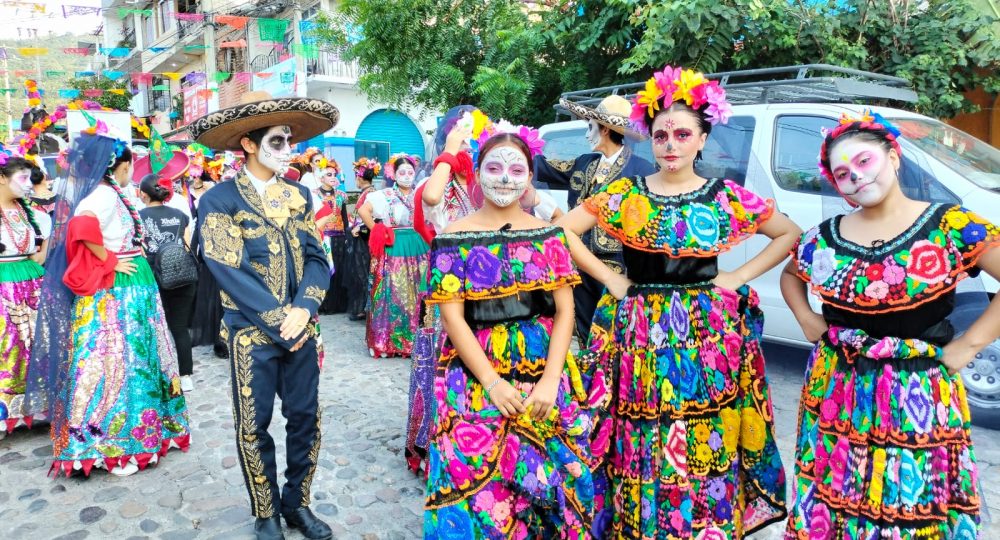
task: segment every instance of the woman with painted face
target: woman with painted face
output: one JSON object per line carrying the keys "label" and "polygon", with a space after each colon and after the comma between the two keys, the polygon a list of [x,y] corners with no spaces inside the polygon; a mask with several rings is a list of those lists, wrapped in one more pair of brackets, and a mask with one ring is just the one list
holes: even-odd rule
{"label": "woman with painted face", "polygon": [[348,291],[347,310],[351,321],[365,320],[369,296],[371,276],[371,256],[368,244],[371,231],[359,215],[359,209],[364,206],[367,198],[373,190],[373,181],[381,173],[381,166],[377,161],[363,157],[354,163],[355,180],[360,192],[349,224],[351,237],[348,241],[344,278],[344,284]]}
{"label": "woman with painted face", "polygon": [[[321,164],[319,179],[320,187],[314,192],[321,202],[323,208],[317,212],[317,225],[330,250],[331,266],[331,283],[324,300],[319,309],[320,313],[325,314],[344,313],[347,308],[348,291],[345,286],[344,274],[346,270],[346,255],[347,249],[346,226],[348,222],[347,205],[347,196],[339,187],[339,165],[334,161],[328,161],[324,159]],[[326,215],[321,217],[321,213]]]}
{"label": "woman with painted face", "polygon": [[0,151],[0,439],[19,425],[32,426],[33,416],[25,412],[24,399],[29,361],[34,334],[36,312],[39,306],[46,248],[43,230],[51,230],[48,215],[33,208],[28,198],[31,191],[31,164],[25,160]]}
{"label": "woman with painted face", "polygon": [[124,191],[132,179],[132,153],[124,142],[101,133],[99,127],[80,134],[69,153],[70,175],[66,192],[72,218],[55,230],[52,259],[44,286],[38,328],[43,329],[33,346],[28,385],[37,384],[30,401],[49,405],[54,455],[53,472],[70,474],[76,471],[88,476],[93,468],[104,468],[117,475],[129,475],[164,457],[170,448],[187,449],[189,442],[187,409],[178,373],[177,354],[152,270],[143,255],[141,244],[144,234],[141,217]]}
{"label": "woman with painted face", "polygon": [[532,181],[532,152],[525,140],[515,133],[499,133],[488,139],[480,148],[478,188],[470,185],[470,195],[483,201],[481,210],[451,225],[433,240],[428,302],[439,305],[446,332],[433,385],[436,390],[434,427],[430,443],[424,532],[425,538],[589,538],[595,488],[591,471],[592,460],[588,444],[591,422],[586,410],[590,401],[580,385],[580,374],[569,350],[574,325],[572,287],[580,282],[563,230],[529,215],[520,204]]}
{"label": "woman with painted face", "polygon": [[[653,153],[661,170],[653,175],[621,178],[605,185],[559,222],[579,235],[597,225],[621,241],[626,275],[616,274],[574,240],[574,257],[581,267],[609,289],[596,307],[589,346],[611,374],[610,426],[610,453],[606,465],[610,485],[595,524],[597,538],[739,538],[785,517],[785,477],[773,433],[773,414],[760,346],[763,318],[756,293],[745,284],[782,262],[801,230],[783,215],[774,211],[774,201],[761,197],[728,180],[699,178],[693,167],[714,123],[727,121],[730,111],[724,90],[698,72],[667,67],[648,82],[635,100],[632,118],[651,135]],[[763,251],[734,272],[719,271],[717,257],[757,233],[773,238]]]}
{"label": "woman with painted face", "polygon": [[372,357],[402,356],[409,357],[412,350],[414,335],[419,325],[419,302],[427,271],[428,245],[413,228],[415,162],[410,156],[400,155],[390,159],[386,167],[385,178],[394,182],[392,187],[369,193],[357,213],[370,231],[369,245],[372,259],[371,270],[372,283],[367,322],[366,341]]}
{"label": "woman with painted face", "polygon": [[[859,118],[842,117],[840,126],[826,133],[820,153],[820,171],[857,211],[825,221],[803,234],[781,279],[782,292],[808,339],[817,343],[809,360],[800,405],[795,472],[795,498],[787,529],[788,538],[813,538],[832,534],[854,538],[979,538],[981,498],[965,392],[959,373],[982,347],[1000,336],[1000,300],[994,299],[977,321],[959,338],[947,317],[953,311],[957,282],[982,270],[1000,278],[1000,230],[983,218],[957,205],[927,203],[908,198],[900,188],[901,149],[896,140],[900,132],[882,117],[867,111]],[[810,289],[822,300],[822,315],[811,311],[806,290]]]}

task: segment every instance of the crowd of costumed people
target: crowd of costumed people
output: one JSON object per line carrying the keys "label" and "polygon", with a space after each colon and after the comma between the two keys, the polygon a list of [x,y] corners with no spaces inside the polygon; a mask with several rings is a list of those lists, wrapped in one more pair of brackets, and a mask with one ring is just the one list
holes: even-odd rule
{"label": "crowd of costumed people", "polygon": [[[958,282],[981,271],[1000,277],[1000,230],[964,207],[910,200],[898,184],[903,152],[893,123],[867,110],[822,133],[818,172],[855,209],[803,232],[768,199],[729,179],[700,177],[695,168],[710,132],[733,114],[723,87],[695,71],[668,66],[655,73],[631,101],[611,95],[594,107],[561,103],[587,126],[589,152],[570,160],[549,159],[537,129],[494,118],[468,104],[446,111],[433,138],[433,159],[404,154],[355,158],[350,179],[335,158],[303,143],[330,130],[340,120],[338,108],[321,100],[248,93],[241,103],[192,122],[193,145],[140,149],[95,116],[57,157],[64,175],[56,180],[24,139],[0,151],[0,437],[21,428],[49,430],[53,444],[52,473],[130,475],[190,447],[193,430],[185,395],[195,391],[192,347],[205,346],[230,363],[236,445],[258,538],[282,538],[282,522],[310,538],[330,538],[332,530],[310,511],[310,490],[322,444],[320,371],[326,357],[360,345],[343,342],[344,326],[364,324],[364,348],[375,363],[409,358],[408,408],[399,414],[407,467],[426,480],[424,534],[428,538],[611,538],[732,539],[784,521],[787,538],[975,538],[981,532],[981,495],[961,370],[981,347],[1000,336],[1000,299],[959,337],[949,321]],[[813,347],[801,392],[791,476],[779,455],[762,341],[763,313],[750,281],[783,264],[780,290]],[[287,423],[285,483],[278,480],[276,444],[267,430],[278,394]],[[722,271],[717,258],[756,235],[767,237],[762,250],[737,269]],[[564,211],[540,185],[569,190]],[[631,152],[637,144],[650,144],[655,164]],[[821,299],[821,314],[809,307],[810,291]]]}

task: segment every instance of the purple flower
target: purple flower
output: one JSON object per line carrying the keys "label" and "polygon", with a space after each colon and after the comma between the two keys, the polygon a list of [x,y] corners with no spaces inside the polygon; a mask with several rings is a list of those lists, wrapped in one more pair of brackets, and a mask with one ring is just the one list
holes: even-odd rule
{"label": "purple flower", "polygon": [[683,340],[687,338],[689,327],[689,314],[679,294],[676,290],[671,298],[670,313],[670,323],[672,328],[678,339]]}
{"label": "purple flower", "polygon": [[674,225],[674,231],[677,238],[681,240],[685,238],[687,231],[687,225],[686,221],[680,220],[682,221],[677,221]]}
{"label": "purple flower", "polygon": [[708,442],[709,447],[714,451],[717,451],[721,446],[723,441],[722,441],[721,437],[717,431],[713,431],[710,436]]}
{"label": "purple flower", "polygon": [[435,261],[436,268],[442,272],[448,272],[451,270],[453,263],[453,258],[450,254],[444,253],[439,253]]}
{"label": "purple flower", "polygon": [[524,274],[525,278],[532,281],[536,281],[542,277],[542,271],[535,265],[531,263],[527,263],[524,268]]}
{"label": "purple flower", "polygon": [[475,246],[470,251],[468,255],[466,268],[468,278],[476,288],[489,288],[494,286],[500,281],[500,274],[501,264],[498,258],[488,249],[482,246]]}
{"label": "purple flower", "polygon": [[608,207],[611,211],[616,212],[620,207],[622,196],[621,194],[613,194],[609,199],[608,203]]}
{"label": "purple flower", "polygon": [[725,484],[721,478],[716,477],[709,480],[707,484],[707,492],[710,497],[715,500],[721,500],[725,496],[726,492]]}

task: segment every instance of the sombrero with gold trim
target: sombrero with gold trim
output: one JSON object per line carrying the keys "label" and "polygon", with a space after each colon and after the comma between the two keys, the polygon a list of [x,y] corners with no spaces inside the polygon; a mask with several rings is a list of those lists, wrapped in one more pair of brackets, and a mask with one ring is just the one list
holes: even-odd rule
{"label": "sombrero with gold trim", "polygon": [[632,110],[632,104],[622,96],[612,95],[605,98],[594,108],[589,107],[561,98],[559,105],[578,118],[585,120],[595,120],[600,124],[627,137],[640,140],[645,140],[647,136],[634,130],[630,117]]}
{"label": "sombrero with gold trim", "polygon": [[312,138],[325,132],[334,127],[339,119],[339,110],[328,102],[310,98],[274,98],[266,92],[257,91],[246,94],[240,104],[211,113],[194,121],[189,125],[188,130],[199,143],[216,150],[242,150],[240,143],[241,138],[250,132],[260,128],[286,125],[291,128],[293,144]]}

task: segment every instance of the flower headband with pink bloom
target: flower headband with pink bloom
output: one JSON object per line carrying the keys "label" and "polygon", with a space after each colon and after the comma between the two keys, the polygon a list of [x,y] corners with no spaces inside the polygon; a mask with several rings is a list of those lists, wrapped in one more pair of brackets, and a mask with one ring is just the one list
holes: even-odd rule
{"label": "flower headband with pink bloom", "polygon": [[390,156],[386,163],[384,176],[387,179],[395,181],[395,164],[397,160],[401,158],[406,160],[416,170],[418,166],[417,163],[416,158],[404,153],[397,153]]}
{"label": "flower headband with pink bloom", "polygon": [[639,91],[633,101],[633,108],[630,117],[638,131],[649,131],[650,122],[660,110],[669,108],[673,103],[682,101],[693,109],[706,115],[708,122],[714,125],[727,123],[732,114],[731,104],[727,101],[725,91],[717,82],[706,79],[704,74],[688,69],[666,65],[662,71],[654,73],[653,77],[647,80],[644,89]]}
{"label": "flower headband with pink bloom", "polygon": [[522,139],[527,145],[531,154],[530,159],[543,153],[545,142],[540,136],[539,130],[525,125],[515,125],[503,119],[494,122],[484,115],[485,122],[475,124],[473,135],[475,137],[480,148],[492,137],[498,135],[508,133],[516,135]]}
{"label": "flower headband with pink bloom", "polygon": [[362,177],[367,170],[371,169],[376,177],[381,173],[382,168],[380,163],[374,159],[370,159],[366,157],[363,157],[353,163],[354,172],[357,177]]}

